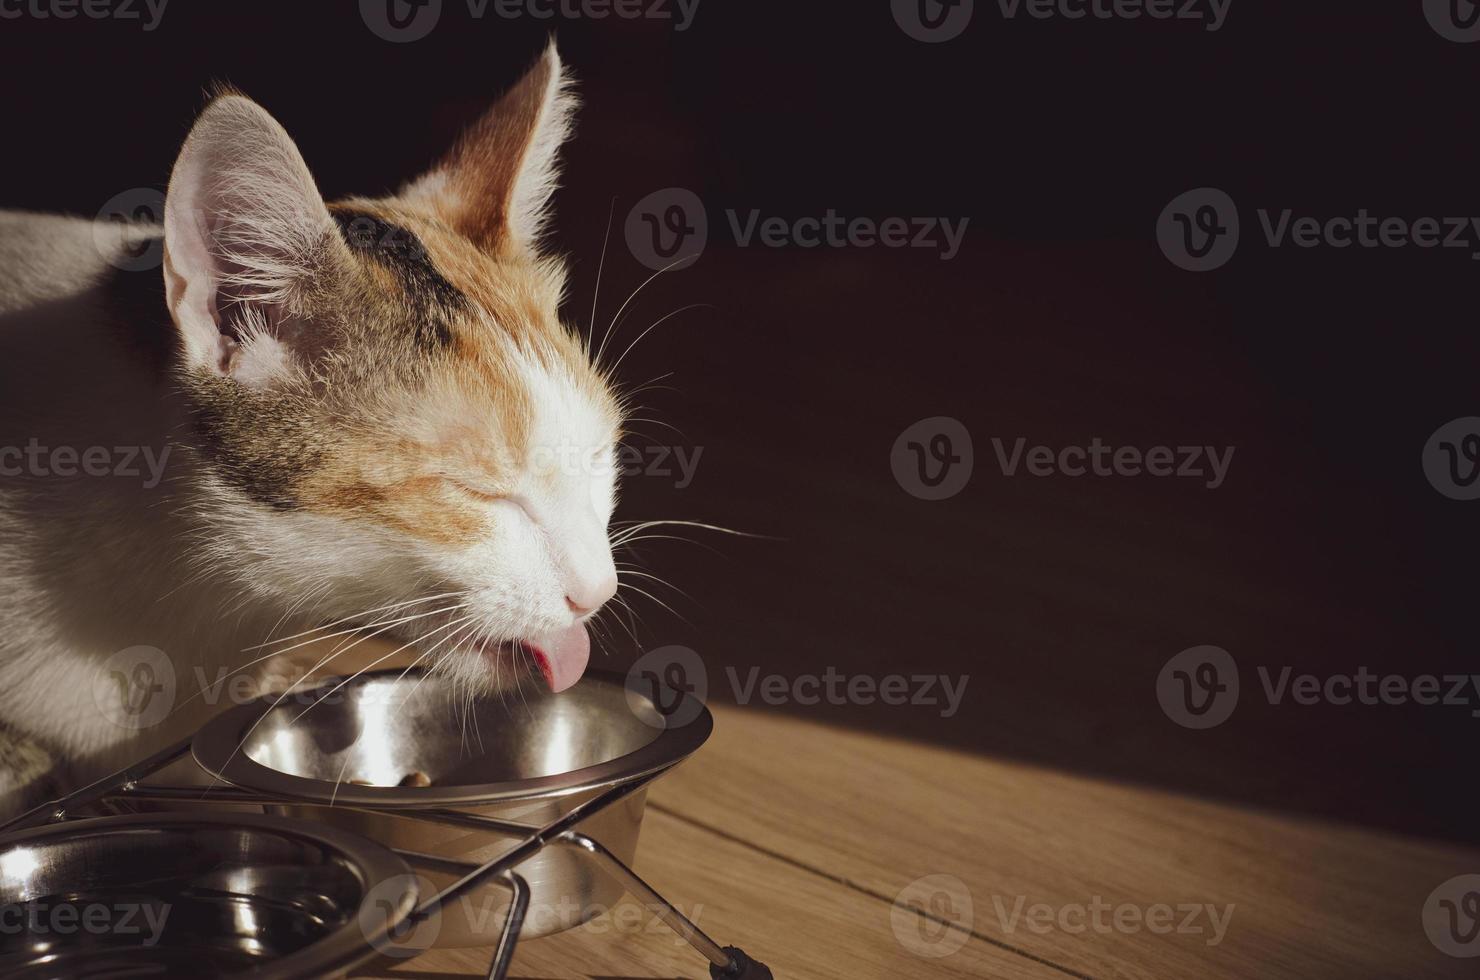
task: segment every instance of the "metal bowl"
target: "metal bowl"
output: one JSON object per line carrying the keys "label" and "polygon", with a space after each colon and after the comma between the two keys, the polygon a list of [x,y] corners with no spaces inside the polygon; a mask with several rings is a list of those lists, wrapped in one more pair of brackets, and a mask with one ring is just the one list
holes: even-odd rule
{"label": "metal bowl", "polygon": [[376,948],[407,923],[418,896],[407,863],[378,845],[325,826],[260,815],[152,814],[81,820],[16,833],[0,844],[0,976],[30,980],[164,976],[244,976],[279,979],[339,976],[376,955]]}
{"label": "metal bowl", "polygon": [[[700,747],[712,731],[712,718],[702,704],[688,697],[664,713],[647,697],[627,688],[623,675],[592,671],[568,691],[492,695],[470,699],[440,674],[392,670],[358,675],[338,689],[327,683],[305,695],[272,696],[235,708],[207,724],[195,737],[192,753],[202,769],[225,782],[261,794],[303,802],[279,809],[283,814],[331,823],[392,847],[465,863],[484,863],[511,849],[512,837],[418,820],[415,811],[442,808],[536,826],[547,824],[605,790],[673,766]],[[531,886],[531,903],[520,936],[530,939],[572,928],[611,908],[624,892],[622,886],[570,851],[548,846],[517,868]],[[506,890],[488,885],[441,912],[431,944],[441,946],[486,945],[496,941],[508,902]],[[645,803],[643,790],[592,817],[581,828],[629,865],[635,852]],[[430,885],[441,888],[455,879],[449,872],[426,870]],[[412,772],[430,777],[429,788],[398,786]]]}

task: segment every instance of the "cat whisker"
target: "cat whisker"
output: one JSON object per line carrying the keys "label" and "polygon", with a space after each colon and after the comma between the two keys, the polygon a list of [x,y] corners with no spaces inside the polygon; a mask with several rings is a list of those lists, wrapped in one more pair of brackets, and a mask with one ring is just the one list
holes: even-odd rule
{"label": "cat whisker", "polygon": [[[528,701],[523,692],[522,686],[524,677],[529,671],[522,671],[515,674],[515,684],[516,690],[524,707],[527,716],[532,717],[532,713],[529,708]],[[533,657],[522,642],[515,642],[514,647],[531,672],[538,669]]]}
{"label": "cat whisker", "polygon": [[625,570],[618,569],[619,582],[622,575],[626,575],[644,578],[671,589],[688,599],[693,599],[686,592],[661,577],[646,572],[630,569]]}
{"label": "cat whisker", "polygon": [[[617,199],[614,195],[609,208],[609,213],[597,270],[596,281],[594,286],[590,324],[590,329],[594,331],[596,323],[599,294],[605,259],[609,243],[616,202]],[[592,360],[598,363],[609,333],[609,329],[603,332],[600,344]],[[587,348],[588,354],[590,350],[590,341],[588,338]]]}
{"label": "cat whisker", "polygon": [[248,652],[292,640],[335,627],[377,613],[395,610],[427,602],[456,597],[459,593],[449,592],[442,594],[390,604],[356,613],[333,622],[285,637],[244,648],[242,652]]}
{"label": "cat whisker", "polygon": [[638,534],[618,540],[612,542],[613,549],[624,548],[633,554],[632,545],[646,541],[676,541],[699,546],[720,555],[718,550],[707,544],[690,538],[676,535],[644,535]]}
{"label": "cat whisker", "polygon": [[[407,701],[409,702],[421,684],[434,673],[437,667],[437,661],[434,660],[431,669],[424,673],[413,686],[407,697]],[[453,646],[462,639],[464,634],[470,631],[475,635],[479,624],[475,621],[468,624],[456,633],[452,634]]]}
{"label": "cat whisker", "polygon": [[[613,333],[618,322],[622,315],[634,299],[651,283],[666,272],[670,271],[681,263],[689,261],[696,256],[684,254],[657,271],[636,288],[623,303],[614,316],[604,336],[603,343],[595,359],[599,363],[601,355],[605,349],[605,339]],[[612,371],[608,371],[609,376]]]}
{"label": "cat whisker", "polygon": [[350,753],[346,751],[344,760],[336,776],[335,784],[331,794],[329,806],[333,807],[337,800],[337,792],[344,779],[344,774],[354,756]]}
{"label": "cat whisker", "polygon": [[268,709],[258,716],[228,757],[227,764],[231,762],[265,718],[270,714],[290,695],[316,672],[340,654],[405,622],[444,612],[454,612],[461,609],[463,605],[454,606],[402,620],[394,621],[367,635],[363,636],[343,647],[343,642],[295,681],[278,697]]}
{"label": "cat whisker", "polygon": [[397,683],[404,679],[409,672],[443,646],[449,644],[455,648],[457,639],[470,629],[476,630],[478,617],[470,615],[459,620],[453,625],[461,624],[458,629],[444,637],[431,647],[419,654],[397,677]]}
{"label": "cat whisker", "polygon": [[384,655],[344,679],[309,705],[288,724],[294,725],[315,706],[336,693],[356,678],[387,660],[408,649],[419,644],[438,633],[466,622],[474,617],[467,616],[431,630]]}
{"label": "cat whisker", "polygon": [[678,391],[674,386],[660,385],[656,383],[673,376],[675,372],[670,371],[649,380],[628,391],[622,392],[619,403],[625,405],[629,399],[633,398],[647,391],[655,390]]}
{"label": "cat whisker", "polygon": [[311,601],[320,601],[332,591],[332,583],[326,582],[317,588],[308,590],[298,599],[291,603],[268,632],[269,643],[274,642],[272,639],[277,632],[290,618]]}
{"label": "cat whisker", "polygon": [[[195,700],[217,689],[229,679],[239,675],[256,665],[275,657],[284,655],[302,647],[337,637],[350,637],[365,630],[383,626],[387,629],[428,616],[451,610],[456,610],[463,607],[458,606],[391,621],[379,621],[361,625],[326,636],[312,637],[285,649],[272,650],[232,669],[218,681],[182,701],[169,713],[173,716]],[[348,640],[343,638],[325,659],[309,671],[310,674],[338,654]],[[370,635],[379,635],[384,629]]]}
{"label": "cat whisker", "polygon": [[692,626],[693,625],[688,619],[678,612],[665,602],[648,592],[636,586],[623,582],[619,581],[618,585],[619,589],[624,587],[634,592],[647,598],[660,606],[687,624]]}
{"label": "cat whisker", "polygon": [[743,537],[768,540],[786,540],[779,537],[754,533],[701,522],[682,520],[650,520],[638,522],[617,522],[616,526],[622,527],[626,531],[640,530],[660,526],[681,526],[698,528]]}
{"label": "cat whisker", "polygon": [[673,317],[686,311],[701,307],[713,308],[711,303],[694,303],[676,309],[653,323],[634,339],[617,359],[606,371],[613,376],[624,359],[640,341],[660,325]]}
{"label": "cat whisker", "polygon": [[631,425],[635,423],[656,425],[667,429],[678,435],[681,439],[686,437],[682,430],[668,422],[661,420],[655,419],[627,417],[623,419],[623,426]]}

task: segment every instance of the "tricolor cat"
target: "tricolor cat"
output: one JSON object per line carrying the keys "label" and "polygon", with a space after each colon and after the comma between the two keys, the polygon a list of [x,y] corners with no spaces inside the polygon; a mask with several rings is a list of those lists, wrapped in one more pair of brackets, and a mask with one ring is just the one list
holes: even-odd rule
{"label": "tricolor cat", "polygon": [[[324,203],[294,142],[266,111],[238,93],[215,97],[193,127],[172,170],[162,226],[130,226],[0,211],[0,449],[20,448],[0,482],[0,811],[12,811],[39,793],[94,776],[190,732],[206,706],[195,680],[241,669],[263,640],[332,622],[398,640],[473,687],[490,685],[529,655],[556,692],[578,681],[589,659],[588,621],[616,592],[609,531],[622,403],[584,341],[558,319],[566,269],[537,248],[574,102],[554,46],[432,170],[393,197]],[[178,686],[168,721],[148,726],[120,725],[106,698],[130,696],[130,685],[101,676],[116,652],[142,644],[166,652]],[[122,271],[126,251],[163,236],[163,274]],[[115,450],[166,463],[154,481],[120,473]]]}

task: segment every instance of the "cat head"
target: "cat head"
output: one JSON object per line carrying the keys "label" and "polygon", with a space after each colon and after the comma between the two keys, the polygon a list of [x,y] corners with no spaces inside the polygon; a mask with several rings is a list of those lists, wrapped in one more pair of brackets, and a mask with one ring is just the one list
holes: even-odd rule
{"label": "cat head", "polygon": [[476,682],[493,678],[502,661],[526,649],[556,691],[579,679],[590,651],[584,623],[615,593],[616,577],[607,530],[614,504],[615,449],[621,422],[621,404],[580,338],[558,320],[565,268],[537,248],[574,102],[554,46],[429,172],[392,197],[324,202],[293,140],[265,110],[239,94],[220,95],[200,114],[174,166],[165,207],[165,292],[178,337],[178,373],[191,411],[205,560],[235,571],[242,587],[269,601],[355,622],[417,646],[433,663]]}

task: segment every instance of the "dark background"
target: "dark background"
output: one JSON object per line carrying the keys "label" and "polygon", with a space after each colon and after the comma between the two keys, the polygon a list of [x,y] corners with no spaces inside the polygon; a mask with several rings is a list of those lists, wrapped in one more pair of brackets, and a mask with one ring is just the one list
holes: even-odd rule
{"label": "dark background", "polygon": [[[1480,840],[1473,772],[1479,722],[1468,706],[1270,706],[1255,667],[1317,673],[1462,673],[1478,667],[1475,563],[1480,504],[1447,500],[1426,482],[1419,455],[1436,427],[1479,412],[1471,250],[1267,248],[1254,209],[1316,215],[1480,215],[1474,93],[1480,49],[1439,38],[1414,0],[1381,4],[1233,2],[1221,32],[1194,22],[1008,19],[982,0],[966,33],[946,44],[920,44],[897,27],[886,0],[703,0],[687,31],[659,20],[475,18],[456,0],[424,41],[393,45],[370,33],[354,3],[172,0],[157,31],[121,20],[0,20],[0,90],[5,93],[0,205],[93,214],[121,190],[160,187],[210,81],[228,80],[265,105],[294,134],[327,196],[388,191],[424,167],[534,58],[552,26],[585,100],[557,208],[554,241],[574,262],[568,318],[586,330],[608,213],[616,215],[599,296],[600,325],[650,273],[627,250],[621,229],[631,205],[658,188],[689,187],[705,202],[712,234],[702,258],[644,288],[614,343],[620,348],[657,318],[689,302],[713,304],[667,320],[622,365],[631,384],[674,372],[640,401],[683,433],[640,424],[635,442],[704,447],[692,486],[653,475],[628,480],[618,517],[699,520],[781,539],[746,539],[689,529],[694,543],[645,542],[640,559],[688,595],[638,580],[689,620],[636,595],[640,641],[610,653],[616,667],[664,643],[692,646],[708,663],[711,698],[732,697],[726,673],[971,674],[964,708],[951,720],[930,706],[789,706],[814,718],[1216,797],[1455,839]],[[990,439],[1031,443],[1236,446],[1228,481],[1216,491],[1186,479],[1003,476]],[[947,263],[929,249],[735,247],[723,213],[729,207],[766,216],[969,217],[963,252]],[[1222,188],[1241,206],[1244,241],[1228,266],[1202,275],[1180,271],[1158,251],[1153,224],[1172,197],[1200,185]],[[1157,673],[1172,654],[1200,643],[1225,647],[1240,665],[1244,695],[1229,722],[1201,733],[1172,724],[1154,696]],[[890,447],[907,425],[938,414],[961,420],[975,439],[975,473],[963,493],[940,503],[913,498],[891,476]]]}

